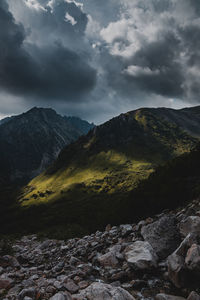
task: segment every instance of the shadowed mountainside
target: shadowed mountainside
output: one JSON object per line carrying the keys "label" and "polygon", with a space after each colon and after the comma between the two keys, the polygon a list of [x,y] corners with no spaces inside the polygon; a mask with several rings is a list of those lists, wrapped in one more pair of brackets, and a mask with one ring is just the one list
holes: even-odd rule
{"label": "shadowed mountainside", "polygon": [[[133,220],[146,214],[146,207],[153,212],[162,207],[162,202],[152,202],[145,197],[145,201],[153,203],[151,208],[146,202],[138,201],[136,197],[132,195],[137,189],[141,181],[147,179],[152,172],[159,166],[174,158],[190,151],[198,143],[198,134],[196,126],[192,132],[194,121],[198,124],[199,116],[199,107],[185,110],[170,110],[168,115],[166,109],[141,109],[121,115],[95,128],[77,141],[66,147],[52,166],[45,172],[32,180],[21,192],[16,203],[20,213],[15,213],[16,222],[20,228],[24,228],[24,223],[29,222],[29,231],[34,232],[39,231],[52,232],[67,235],[86,233],[103,226],[108,223],[117,224]],[[191,111],[191,116],[187,118],[184,126],[183,119],[185,114]],[[12,206],[12,210],[16,212],[16,206]],[[12,232],[12,219],[9,224]],[[168,206],[172,205],[169,200]]]}
{"label": "shadowed mountainside", "polygon": [[6,181],[26,180],[32,178],[40,173],[56,159],[60,151],[68,144],[74,141],[94,127],[92,124],[75,117],[63,117],[57,113],[52,109],[36,108],[36,107],[20,115],[2,120],[0,124],[0,176],[2,180]]}

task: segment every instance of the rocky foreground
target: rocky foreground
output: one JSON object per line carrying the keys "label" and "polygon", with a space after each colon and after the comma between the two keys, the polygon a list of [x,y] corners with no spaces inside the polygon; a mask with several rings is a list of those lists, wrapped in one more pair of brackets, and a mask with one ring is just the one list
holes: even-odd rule
{"label": "rocky foreground", "polygon": [[[23,237],[12,244],[13,255],[0,256],[0,299],[22,299],[26,300],[37,299],[66,300],[93,300],[122,300],[145,299],[170,300],[199,300],[200,286],[200,202],[196,200],[183,209],[171,212],[165,212],[152,218],[141,221],[137,224],[123,225],[116,227],[107,226],[104,232],[98,232],[80,239],[76,238],[66,241],[52,240],[48,239],[41,241],[35,235]],[[1,246],[5,242],[1,241]]]}

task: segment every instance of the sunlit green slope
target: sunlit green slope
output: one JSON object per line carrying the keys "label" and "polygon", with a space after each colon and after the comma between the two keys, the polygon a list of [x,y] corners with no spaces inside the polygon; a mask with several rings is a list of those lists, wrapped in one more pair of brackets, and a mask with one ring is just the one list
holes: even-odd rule
{"label": "sunlit green slope", "polygon": [[83,137],[63,150],[54,165],[45,172],[31,181],[23,190],[23,194],[20,198],[21,206],[29,206],[63,200],[70,201],[78,196],[79,200],[92,197],[96,195],[105,197],[105,195],[113,196],[125,193],[135,188],[141,180],[147,178],[157,165],[161,164],[172,158],[189,151],[196,144],[196,139],[187,134],[185,130],[176,124],[176,123],[159,116],[157,110],[149,109],[142,109],[124,114],[123,114],[96,128],[87,135]]}

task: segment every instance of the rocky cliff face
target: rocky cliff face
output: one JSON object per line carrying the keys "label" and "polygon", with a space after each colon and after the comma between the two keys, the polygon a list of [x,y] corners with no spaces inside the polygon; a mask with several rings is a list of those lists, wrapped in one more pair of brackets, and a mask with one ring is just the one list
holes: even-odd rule
{"label": "rocky cliff face", "polygon": [[185,207],[172,211],[166,211],[158,215],[143,220],[136,224],[129,224],[111,227],[109,224],[103,232],[98,231],[92,235],[65,241],[45,239],[41,241],[36,235],[26,236],[18,240],[10,242],[1,240],[0,248],[0,298],[5,300],[12,299],[34,300],[39,299],[64,300],[127,300],[142,299],[171,300],[199,300],[200,252],[200,200],[195,200]]}
{"label": "rocky cliff face", "polygon": [[7,118],[0,123],[0,173],[1,177],[11,181],[29,179],[35,176],[41,172],[54,161],[63,147],[75,140],[80,136],[88,132],[94,126],[78,118],[68,117],[63,117],[59,115],[52,109],[33,108],[29,111],[18,116]]}

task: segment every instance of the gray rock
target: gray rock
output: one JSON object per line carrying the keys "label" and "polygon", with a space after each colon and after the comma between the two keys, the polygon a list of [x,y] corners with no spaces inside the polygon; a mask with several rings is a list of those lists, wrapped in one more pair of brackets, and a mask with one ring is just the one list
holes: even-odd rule
{"label": "gray rock", "polygon": [[185,266],[184,259],[182,256],[178,255],[175,253],[174,253],[168,257],[168,275],[170,279],[176,287],[181,288],[179,287],[184,287],[187,280],[187,272]]}
{"label": "gray rock", "polygon": [[49,299],[51,300],[72,300],[72,298],[70,294],[65,292],[66,293],[58,293],[54,295],[54,296]]}
{"label": "gray rock", "polygon": [[121,225],[120,227],[122,236],[124,237],[130,234],[133,230],[132,226],[128,224],[124,224],[126,225]]}
{"label": "gray rock", "polygon": [[200,296],[194,291],[192,291],[188,297],[187,300],[200,300]]}
{"label": "gray rock", "polygon": [[162,294],[157,294],[155,299],[158,300],[185,300],[185,298],[177,296],[171,295],[169,295],[161,293]]}
{"label": "gray rock", "polygon": [[0,289],[10,289],[12,286],[14,282],[13,281],[13,280],[7,277],[1,277],[0,280]]}
{"label": "gray rock", "polygon": [[115,255],[114,252],[109,252],[105,254],[98,257],[98,261],[100,264],[101,265],[104,267],[116,267],[118,264],[118,260]]}
{"label": "gray rock", "polygon": [[64,285],[64,286],[69,292],[73,294],[74,293],[78,292],[79,288],[80,287],[76,285],[73,280],[69,279]]}
{"label": "gray rock", "polygon": [[134,300],[133,296],[132,296],[125,290],[119,287],[115,287],[111,285],[102,283],[93,283],[93,284],[88,287],[88,288],[84,290],[78,295],[77,294],[77,299],[83,299],[85,298],[89,300]]}
{"label": "gray rock", "polygon": [[181,221],[180,226],[180,231],[183,236],[186,236],[190,233],[196,233],[200,234],[200,217],[198,216],[190,216],[185,219],[186,220]]}
{"label": "gray rock", "polygon": [[125,258],[129,265],[135,269],[141,269],[139,270],[145,269],[149,269],[153,267],[157,267],[157,262],[158,258],[155,252],[152,247],[148,242],[140,241],[136,241],[125,249]]}
{"label": "gray rock", "polygon": [[36,299],[37,293],[37,292],[36,288],[30,288],[28,289],[24,289],[20,292],[18,296],[19,300],[23,300],[26,296],[32,298],[32,299]]}
{"label": "gray rock", "polygon": [[189,270],[196,271],[200,272],[200,246],[199,246],[195,244],[194,243],[188,251],[185,259],[185,261],[186,265]]}
{"label": "gray rock", "polygon": [[20,265],[18,261],[15,257],[9,255],[5,255],[5,256],[0,257],[0,266],[3,267],[7,267],[9,266],[15,268],[19,268],[20,266]]}
{"label": "gray rock", "polygon": [[180,243],[180,238],[178,229],[176,225],[176,220],[175,216],[167,215],[165,215],[157,221],[146,226],[143,226],[141,231],[142,237],[143,235],[144,240],[149,242],[159,257],[162,259],[166,258],[169,255],[177,248]]}

